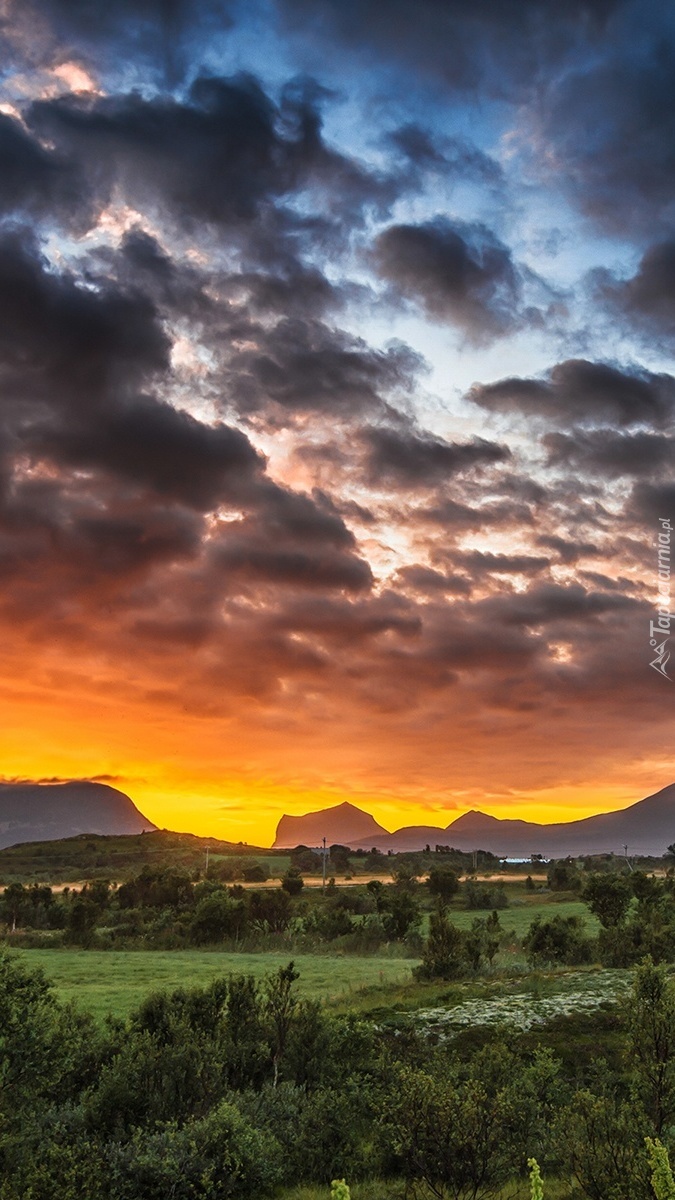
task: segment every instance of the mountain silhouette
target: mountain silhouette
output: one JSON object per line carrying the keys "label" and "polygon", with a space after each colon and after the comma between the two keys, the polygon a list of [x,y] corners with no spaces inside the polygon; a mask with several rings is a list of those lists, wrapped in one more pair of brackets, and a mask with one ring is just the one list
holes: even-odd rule
{"label": "mountain silhouette", "polygon": [[[504,857],[524,858],[534,854],[541,854],[548,858],[607,853],[623,853],[626,845],[629,854],[660,856],[675,839],[675,783],[621,810],[566,822],[543,824],[521,820],[497,818],[474,809],[458,817],[445,827],[427,825],[407,826],[388,834],[374,819],[349,803],[302,817],[281,817],[275,845],[291,846],[297,844],[318,845],[325,834],[327,841],[338,841],[357,849],[369,849],[374,846],[383,851],[415,851],[439,844],[466,851],[482,849]],[[357,814],[369,823],[367,832],[358,834]]]}
{"label": "mountain silhouette", "polygon": [[143,816],[126,794],[113,787],[95,782],[75,781],[55,784],[24,783],[16,784],[0,784],[0,849],[24,842],[54,840],[87,833],[105,834],[135,834],[157,828]]}
{"label": "mountain silhouette", "polygon": [[321,845],[324,836],[327,844],[358,845],[365,839],[369,848],[377,844],[378,839],[390,837],[389,833],[371,816],[349,802],[344,802],[336,806],[299,816],[284,815],[279,822],[273,848],[291,848],[301,844],[314,847]]}

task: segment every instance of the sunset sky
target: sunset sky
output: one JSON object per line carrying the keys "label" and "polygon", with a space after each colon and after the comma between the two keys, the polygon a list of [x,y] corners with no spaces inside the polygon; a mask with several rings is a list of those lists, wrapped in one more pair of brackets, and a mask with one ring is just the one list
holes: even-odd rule
{"label": "sunset sky", "polygon": [[624,806],[674,781],[675,654],[667,678],[650,668],[649,624],[657,612],[659,519],[675,521],[675,9],[661,0],[246,0],[0,0],[0,685],[0,773],[5,780],[99,778],[119,786],[160,826],[268,844],[280,816],[352,800],[389,828],[421,821],[444,825],[468,808],[547,822]]}

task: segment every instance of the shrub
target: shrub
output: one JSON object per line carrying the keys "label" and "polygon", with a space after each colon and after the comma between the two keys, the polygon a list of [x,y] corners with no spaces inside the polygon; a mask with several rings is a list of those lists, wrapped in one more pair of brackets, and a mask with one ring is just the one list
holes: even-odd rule
{"label": "shrub", "polygon": [[529,962],[534,966],[559,964],[576,965],[593,961],[593,941],[585,935],[582,919],[576,916],[566,917],[556,916],[546,921],[539,917],[531,925],[523,941],[523,945]]}
{"label": "shrub", "polygon": [[414,971],[415,977],[420,980],[441,979],[449,980],[458,978],[467,973],[468,965],[465,934],[450,922],[445,912],[441,908],[431,915],[429,935],[424,948],[422,963]]}

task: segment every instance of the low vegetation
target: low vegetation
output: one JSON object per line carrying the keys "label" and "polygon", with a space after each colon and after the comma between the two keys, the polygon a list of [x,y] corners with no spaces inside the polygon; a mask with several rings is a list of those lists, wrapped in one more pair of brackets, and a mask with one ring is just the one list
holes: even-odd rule
{"label": "low vegetation", "polygon": [[[613,1013],[561,1017],[535,1032],[483,1027],[481,1038],[434,1041],[423,1031],[390,1029],[356,1015],[331,1013],[300,991],[297,965],[290,961],[260,980],[244,973],[214,980],[208,985],[149,994],[127,1017],[102,1023],[58,999],[45,977],[14,952],[0,951],[0,1194],[3,1200],[166,1200],[260,1200],[283,1193],[338,1197],[352,1195],[394,1197],[412,1189],[440,1200],[480,1200],[546,1184],[546,1197],[586,1197],[590,1200],[649,1200],[654,1195],[670,1200],[667,1151],[673,1152],[675,1117],[675,982],[649,960],[637,967],[627,999]],[[586,1053],[588,1021],[593,1022],[594,1060]],[[542,1171],[534,1177],[533,1158]]]}
{"label": "low vegetation", "polygon": [[[0,958],[0,1200],[104,1200],[232,1200],[276,1196],[299,1200],[352,1196],[354,1200],[390,1200],[409,1195],[456,1200],[504,1200],[544,1190],[547,1200],[640,1200],[669,1195],[665,1156],[675,1150],[675,987],[667,968],[675,959],[675,878],[667,858],[658,874],[612,859],[530,865],[529,873],[504,871],[486,855],[479,874],[470,857],[442,848],[419,855],[356,854],[331,846],[325,887],[316,887],[317,854],[303,846],[282,857],[210,844],[208,861],[176,861],[190,850],[180,838],[176,844],[107,876],[91,871],[75,886],[37,878],[5,879],[0,911],[6,946]],[[142,835],[125,853],[132,859],[157,835]],[[52,851],[61,871],[69,848]],[[105,850],[110,862],[123,853],[118,844]]]}

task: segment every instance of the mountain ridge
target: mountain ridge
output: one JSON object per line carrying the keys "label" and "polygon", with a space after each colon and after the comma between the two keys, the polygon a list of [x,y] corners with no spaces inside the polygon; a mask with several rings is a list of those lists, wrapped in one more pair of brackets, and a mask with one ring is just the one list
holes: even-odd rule
{"label": "mountain ridge", "polygon": [[[546,857],[616,852],[623,852],[626,843],[633,854],[660,856],[675,839],[675,782],[652,794],[621,809],[564,822],[540,823],[514,818],[498,818],[474,809],[457,817],[445,827],[427,825],[405,826],[389,834],[369,815],[349,804],[350,809],[368,817],[382,832],[355,838],[339,827],[339,818],[335,815],[341,806],[306,815],[312,818],[311,827],[303,825],[306,817],[280,818],[274,848],[280,847],[279,832],[284,827],[284,836],[299,834],[296,844],[320,844],[322,819],[330,813],[331,841],[340,841],[356,849],[372,849],[397,852],[420,850],[426,845],[450,845],[459,850],[483,849],[504,857],[528,857],[532,854],[542,854]],[[318,834],[318,841],[314,843],[309,839],[310,829]],[[283,841],[285,847],[291,846],[291,841]]]}

